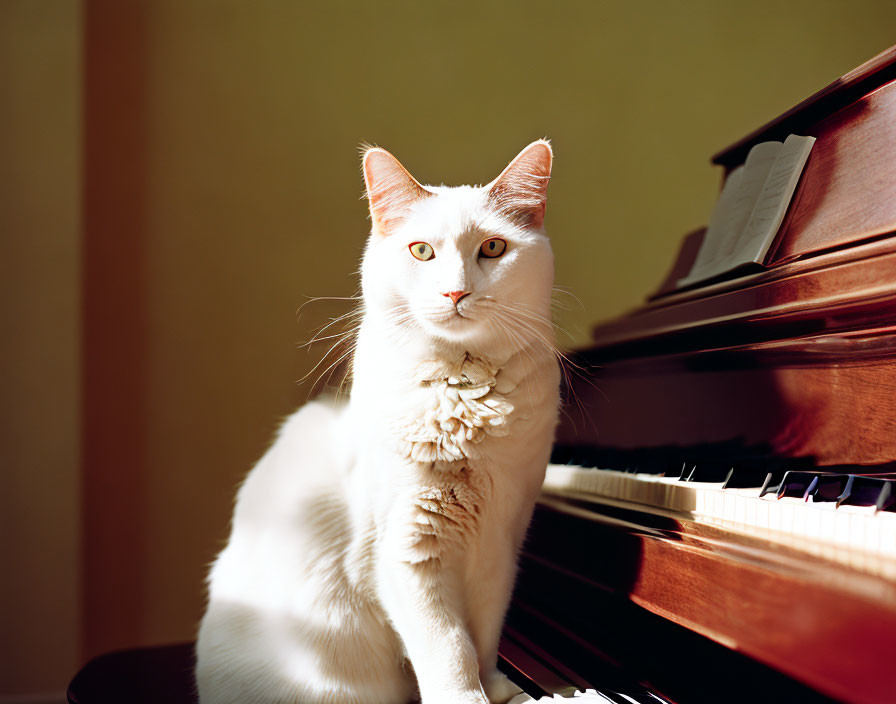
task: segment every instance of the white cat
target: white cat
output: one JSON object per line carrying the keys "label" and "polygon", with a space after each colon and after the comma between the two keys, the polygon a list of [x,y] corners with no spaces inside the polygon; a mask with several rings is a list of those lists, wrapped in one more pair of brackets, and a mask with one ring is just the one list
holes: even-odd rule
{"label": "white cat", "polygon": [[496,180],[483,187],[422,187],[389,152],[371,147],[362,159],[373,226],[362,265],[363,313],[353,363],[353,384],[349,402],[313,401],[287,420],[276,441],[239,489],[230,540],[210,571],[209,604],[199,632],[197,675],[201,704],[278,702],[400,704],[421,697],[424,704],[483,704],[506,701],[520,691],[496,671],[497,645],[515,576],[517,555],[543,480],[557,419],[559,377],[550,307],[554,256],[542,226],[553,154],[547,141],[536,141],[521,152]]}

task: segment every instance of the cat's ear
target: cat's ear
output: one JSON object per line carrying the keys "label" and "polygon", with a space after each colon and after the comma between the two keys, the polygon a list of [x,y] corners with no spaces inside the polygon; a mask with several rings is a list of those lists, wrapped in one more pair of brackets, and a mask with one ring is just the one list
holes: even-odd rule
{"label": "cat's ear", "polygon": [[433,194],[418,183],[396,158],[387,151],[377,147],[365,149],[362,159],[362,167],[371,217],[373,234],[383,236],[389,235],[415,202]]}
{"label": "cat's ear", "polygon": [[496,179],[486,186],[489,200],[504,214],[519,224],[525,227],[541,228],[545,213],[547,189],[550,178],[553,154],[548,140],[538,140],[527,146],[504,170]]}

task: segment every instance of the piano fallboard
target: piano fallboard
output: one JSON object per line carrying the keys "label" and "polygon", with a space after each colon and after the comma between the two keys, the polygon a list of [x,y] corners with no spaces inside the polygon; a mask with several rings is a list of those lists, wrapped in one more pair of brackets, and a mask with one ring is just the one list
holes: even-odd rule
{"label": "piano fallboard", "polygon": [[896,238],[889,238],[846,251],[828,254],[742,279],[662,299],[594,329],[595,345],[576,354],[566,371],[568,383],[563,421],[558,430],[558,443],[619,449],[728,443],[728,455],[741,451],[810,458],[817,465],[885,463],[896,458]]}

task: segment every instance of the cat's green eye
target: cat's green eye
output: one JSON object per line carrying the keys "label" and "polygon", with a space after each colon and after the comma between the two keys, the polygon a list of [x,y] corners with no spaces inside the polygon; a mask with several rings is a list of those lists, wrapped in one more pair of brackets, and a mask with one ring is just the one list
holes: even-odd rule
{"label": "cat's green eye", "polygon": [[434,258],[434,252],[432,246],[424,242],[415,242],[409,245],[409,248],[413,256],[417,259],[422,261],[426,261]]}
{"label": "cat's green eye", "polygon": [[501,256],[504,252],[506,248],[506,241],[498,237],[489,239],[482,243],[480,250],[481,256],[488,258],[496,258]]}

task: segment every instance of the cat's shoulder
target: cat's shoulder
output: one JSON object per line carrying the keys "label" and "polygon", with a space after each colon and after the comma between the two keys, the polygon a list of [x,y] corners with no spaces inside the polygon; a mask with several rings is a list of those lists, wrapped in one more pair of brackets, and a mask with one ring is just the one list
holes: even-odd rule
{"label": "cat's shoulder", "polygon": [[296,499],[331,484],[349,471],[353,456],[353,447],[345,440],[351,436],[344,429],[347,403],[330,398],[321,398],[305,404],[284,420],[271,446],[246,477],[237,495],[237,513],[246,505],[294,506]]}
{"label": "cat's shoulder", "polygon": [[304,404],[284,420],[277,434],[277,441],[288,440],[296,436],[304,436],[310,433],[316,434],[323,433],[338,432],[337,427],[343,420],[348,403],[344,398],[337,398],[325,395]]}

